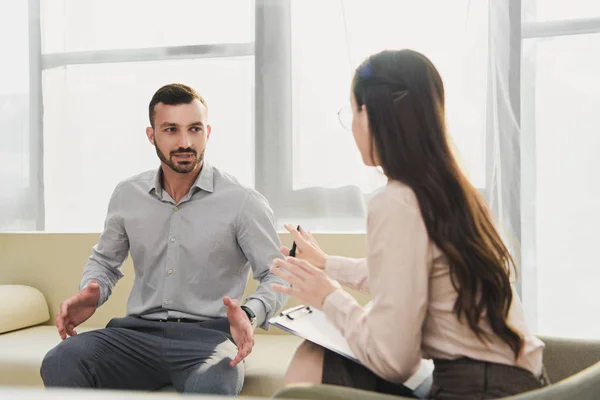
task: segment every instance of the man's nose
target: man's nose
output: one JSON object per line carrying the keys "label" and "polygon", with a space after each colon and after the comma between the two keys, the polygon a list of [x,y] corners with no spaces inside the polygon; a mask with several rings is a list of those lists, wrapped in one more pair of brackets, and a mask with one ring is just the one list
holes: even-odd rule
{"label": "man's nose", "polygon": [[179,135],[178,134],[177,146],[181,148],[187,148],[191,147],[191,142],[187,134],[183,133]]}

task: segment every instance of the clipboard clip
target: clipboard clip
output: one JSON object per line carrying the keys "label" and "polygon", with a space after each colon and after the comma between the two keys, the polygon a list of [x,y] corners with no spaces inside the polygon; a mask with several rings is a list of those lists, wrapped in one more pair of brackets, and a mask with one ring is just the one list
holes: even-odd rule
{"label": "clipboard clip", "polygon": [[[291,320],[297,319],[299,315],[305,315],[310,314],[314,311],[308,306],[301,305],[280,313],[280,316],[284,316]],[[294,317],[290,314],[294,314],[295,316]]]}

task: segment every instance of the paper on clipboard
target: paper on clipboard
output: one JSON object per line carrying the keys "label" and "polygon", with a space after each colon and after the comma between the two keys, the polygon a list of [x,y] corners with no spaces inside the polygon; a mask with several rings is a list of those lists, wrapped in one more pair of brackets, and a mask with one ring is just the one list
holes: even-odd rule
{"label": "paper on clipboard", "polygon": [[[283,330],[335,352],[356,362],[362,364],[357,358],[350,348],[347,341],[336,327],[328,320],[323,312],[303,305],[283,311],[280,315],[269,320],[270,324]],[[429,387],[431,383],[431,374],[433,370],[433,363],[429,360],[421,360],[420,368],[403,384],[407,387],[415,392],[419,397],[423,397],[420,392],[426,395],[429,391]]]}
{"label": "paper on clipboard", "polygon": [[280,316],[269,319],[270,324],[295,335],[333,351],[358,363],[360,363],[350,348],[346,340],[338,329],[326,318],[325,314],[318,310],[311,309],[304,306],[299,306],[283,311]]}

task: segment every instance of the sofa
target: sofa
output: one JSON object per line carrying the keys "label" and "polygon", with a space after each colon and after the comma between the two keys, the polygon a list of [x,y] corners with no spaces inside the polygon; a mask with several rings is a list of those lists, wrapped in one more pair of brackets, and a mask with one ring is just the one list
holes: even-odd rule
{"label": "sofa", "polygon": [[[60,342],[54,323],[55,316],[62,301],[74,294],[77,290],[83,266],[93,246],[98,240],[98,234],[75,234],[19,233],[13,234],[0,234],[0,310],[12,316],[5,318],[4,325],[10,331],[0,334],[0,386],[43,387],[39,371],[44,356],[49,350]],[[270,397],[282,388],[283,377],[300,339],[272,327],[268,332],[258,328],[255,337],[255,346],[251,355],[246,360],[245,381],[241,396]],[[111,318],[124,315],[127,298],[133,282],[133,266],[129,258],[122,267],[125,276],[118,284],[109,300],[87,321],[79,328],[79,332],[104,327]],[[359,257],[365,252],[364,235],[317,235],[317,239],[325,251]],[[254,291],[258,284],[250,276],[245,295]],[[368,302],[368,297],[358,293],[353,293],[361,303]],[[282,233],[281,237],[282,243],[290,244],[290,236]],[[290,299],[285,308],[297,305],[295,299]],[[22,312],[26,309],[38,311]],[[23,325],[22,329],[15,329],[19,325]],[[25,318],[29,321],[17,321]],[[0,320],[0,332],[3,324]],[[48,312],[39,311],[46,308]]]}

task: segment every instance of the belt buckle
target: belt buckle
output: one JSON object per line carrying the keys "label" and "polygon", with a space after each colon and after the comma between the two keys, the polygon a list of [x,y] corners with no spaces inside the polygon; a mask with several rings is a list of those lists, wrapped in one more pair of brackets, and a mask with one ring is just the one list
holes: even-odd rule
{"label": "belt buckle", "polygon": [[170,318],[163,318],[165,319],[160,319],[157,321],[162,322],[183,322],[184,318],[174,318],[168,319]]}

